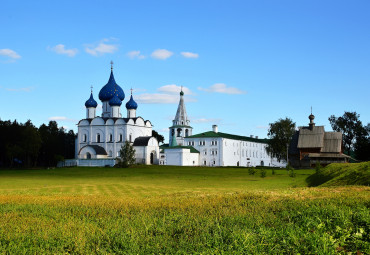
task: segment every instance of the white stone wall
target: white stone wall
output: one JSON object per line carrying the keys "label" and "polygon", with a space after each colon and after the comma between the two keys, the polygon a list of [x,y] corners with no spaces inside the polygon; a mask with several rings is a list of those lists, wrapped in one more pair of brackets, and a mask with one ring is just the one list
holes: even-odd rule
{"label": "white stone wall", "polygon": [[267,153],[266,148],[267,144],[263,143],[237,140],[218,137],[218,138],[205,137],[203,138],[185,138],[185,146],[192,146],[200,152],[199,164],[209,166],[262,166],[260,165],[269,166],[276,166],[283,167],[285,163],[278,163],[276,159],[272,159]]}
{"label": "white stone wall", "polygon": [[197,153],[192,153],[191,154],[190,149],[184,148],[178,148],[174,149],[164,149],[164,153],[162,155],[165,157],[160,159],[164,161],[163,164],[168,165],[190,166],[198,166],[199,164],[199,154]]}
{"label": "white stone wall", "polygon": [[[108,154],[108,157],[114,158],[117,157],[122,145],[123,145],[126,140],[133,142],[137,137],[146,136],[152,136],[152,126],[150,122],[145,123],[142,118],[137,118],[135,122],[132,118],[127,123],[122,119],[118,119],[115,123],[113,119],[109,119],[105,122],[101,117],[95,117],[91,122],[91,123],[87,120],[83,120],[79,123],[78,128],[78,133],[76,151],[77,155],[81,148],[87,145],[98,145],[104,148]],[[100,142],[98,142],[98,133],[100,136]]]}

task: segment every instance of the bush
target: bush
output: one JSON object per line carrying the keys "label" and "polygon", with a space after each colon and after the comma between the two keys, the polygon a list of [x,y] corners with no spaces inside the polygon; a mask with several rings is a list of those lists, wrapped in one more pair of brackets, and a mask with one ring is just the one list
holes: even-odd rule
{"label": "bush", "polygon": [[293,168],[290,170],[289,171],[289,176],[293,178],[296,177],[296,174]]}
{"label": "bush", "polygon": [[257,171],[253,168],[248,168],[248,171],[249,175],[254,175],[256,172]]}
{"label": "bush", "polygon": [[262,178],[266,177],[266,171],[267,173],[266,169],[262,168],[261,170],[260,168],[260,177]]}

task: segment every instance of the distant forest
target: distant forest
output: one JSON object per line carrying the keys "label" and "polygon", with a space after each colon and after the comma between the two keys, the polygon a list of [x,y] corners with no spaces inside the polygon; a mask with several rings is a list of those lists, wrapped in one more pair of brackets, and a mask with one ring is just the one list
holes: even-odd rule
{"label": "distant forest", "polygon": [[50,121],[47,125],[43,124],[38,128],[29,120],[23,124],[16,121],[4,121],[0,120],[0,167],[55,167],[58,161],[70,158],[74,158],[75,152],[75,141],[76,135],[72,130],[68,131],[61,127],[54,121]]}

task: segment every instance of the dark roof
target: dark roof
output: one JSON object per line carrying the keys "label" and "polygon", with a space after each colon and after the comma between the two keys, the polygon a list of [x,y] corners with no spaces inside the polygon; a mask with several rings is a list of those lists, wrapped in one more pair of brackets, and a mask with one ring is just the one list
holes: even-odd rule
{"label": "dark roof", "polygon": [[263,143],[267,143],[268,141],[268,139],[262,139],[254,138],[243,136],[235,135],[219,132],[207,131],[209,132],[206,132],[190,136],[186,137],[187,138],[207,138],[218,137],[230,139],[246,141],[253,142]]}
{"label": "dark roof", "polygon": [[174,125],[169,128],[193,128],[191,126],[185,125]]}
{"label": "dark roof", "polygon": [[172,147],[167,147],[163,148],[164,150],[171,149],[179,149],[183,148],[186,149],[190,149],[190,152],[193,153],[198,153],[200,152],[193,147],[191,146],[170,146]]}
{"label": "dark roof", "polygon": [[79,150],[81,151],[81,150],[86,147],[90,147],[94,149],[97,155],[107,155],[107,153],[103,147],[96,145],[87,145],[83,147]]}
{"label": "dark roof", "polygon": [[147,136],[145,137],[137,137],[134,142],[133,145],[134,146],[147,146],[149,141],[152,137],[153,136]]}

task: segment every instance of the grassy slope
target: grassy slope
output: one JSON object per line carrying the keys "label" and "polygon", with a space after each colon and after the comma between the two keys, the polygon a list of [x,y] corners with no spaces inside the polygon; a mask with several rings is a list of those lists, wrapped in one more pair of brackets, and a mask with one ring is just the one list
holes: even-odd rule
{"label": "grassy slope", "polygon": [[361,185],[370,186],[370,162],[364,162],[362,163],[340,164],[331,164],[322,169],[317,173],[310,176],[307,180],[309,186],[331,186],[354,185]]}
{"label": "grassy slope", "polygon": [[267,178],[248,175],[246,169],[236,168],[226,168],[146,167],[126,169],[105,169],[79,168],[29,171],[0,171],[0,253],[80,253],[84,254],[99,253],[103,254],[110,253],[142,254],[159,253],[198,253],[291,254],[295,253],[308,254],[328,254],[348,251],[370,253],[370,209],[369,187],[346,187],[310,188],[304,187],[306,178],[313,170],[297,171],[297,178],[290,178],[285,170],[279,170],[274,177],[269,169]]}

